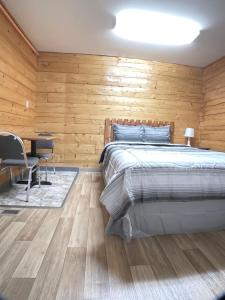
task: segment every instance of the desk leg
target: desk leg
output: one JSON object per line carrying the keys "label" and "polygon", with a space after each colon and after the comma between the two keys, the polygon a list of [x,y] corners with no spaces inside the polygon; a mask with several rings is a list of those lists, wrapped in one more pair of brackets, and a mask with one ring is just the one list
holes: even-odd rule
{"label": "desk leg", "polygon": [[[37,153],[36,141],[31,141],[31,156],[36,157]],[[38,184],[37,180],[37,176],[36,171],[32,174],[32,179],[31,186]],[[52,185],[52,183],[48,181],[41,181],[41,185]]]}
{"label": "desk leg", "polygon": [[[37,153],[36,152],[36,142],[37,141],[33,140],[31,142],[31,155],[32,157],[36,157]],[[37,177],[37,171],[36,171],[32,173],[32,178],[31,187],[38,184]]]}

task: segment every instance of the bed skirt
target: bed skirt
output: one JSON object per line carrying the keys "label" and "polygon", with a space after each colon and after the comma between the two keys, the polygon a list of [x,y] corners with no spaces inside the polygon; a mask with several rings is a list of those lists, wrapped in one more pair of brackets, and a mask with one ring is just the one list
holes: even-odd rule
{"label": "bed skirt", "polygon": [[174,201],[168,202],[149,202],[134,204],[136,205],[130,207],[125,215],[116,221],[110,218],[106,229],[106,233],[112,235],[118,235],[125,240],[129,240],[135,238],[145,237],[154,235],[171,234],[189,233],[219,230],[225,229],[225,199],[223,200],[208,200],[185,202]]}

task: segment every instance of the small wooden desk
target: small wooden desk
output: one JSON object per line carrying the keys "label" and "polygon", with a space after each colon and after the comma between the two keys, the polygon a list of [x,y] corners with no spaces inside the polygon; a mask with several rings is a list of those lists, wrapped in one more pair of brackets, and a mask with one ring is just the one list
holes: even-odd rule
{"label": "small wooden desk", "polygon": [[56,138],[53,136],[48,136],[32,135],[24,135],[26,136],[21,136],[19,137],[23,140],[30,141],[31,143],[31,155],[32,157],[36,157],[37,153],[36,143],[37,141],[41,141],[45,140],[46,141],[53,140]]}
{"label": "small wooden desk", "polygon": [[[24,141],[30,141],[31,143],[31,157],[36,157],[37,155],[37,141],[48,141],[53,140],[56,138],[53,136],[36,135],[34,134],[32,135],[28,135],[20,136],[20,138]],[[35,185],[38,185],[37,174],[37,172],[36,171],[32,173],[32,178],[31,187]],[[41,184],[46,185],[51,185],[52,183],[48,181],[42,181]],[[27,182],[20,181],[20,183],[25,183]]]}

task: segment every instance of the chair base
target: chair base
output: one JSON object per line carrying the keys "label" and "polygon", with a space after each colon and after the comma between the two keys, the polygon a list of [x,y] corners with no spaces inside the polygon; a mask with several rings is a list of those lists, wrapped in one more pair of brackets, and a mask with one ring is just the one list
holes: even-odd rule
{"label": "chair base", "polygon": [[[28,184],[28,180],[20,180],[15,183],[17,184],[23,184],[27,185]],[[39,182],[37,181],[33,181],[35,182],[31,181],[30,185],[30,189],[31,188],[36,185],[39,185]],[[27,188],[26,189],[27,191]]]}
{"label": "chair base", "polygon": [[[26,184],[27,185],[28,184],[28,180],[20,180],[15,183],[17,184]],[[46,181],[41,181],[40,184],[43,185],[52,185],[52,182]],[[37,181],[35,182],[31,182],[31,184],[30,188],[31,188],[36,185],[39,185],[39,182]]]}
{"label": "chair base", "polygon": [[41,181],[41,185],[52,185],[52,182],[46,181]]}

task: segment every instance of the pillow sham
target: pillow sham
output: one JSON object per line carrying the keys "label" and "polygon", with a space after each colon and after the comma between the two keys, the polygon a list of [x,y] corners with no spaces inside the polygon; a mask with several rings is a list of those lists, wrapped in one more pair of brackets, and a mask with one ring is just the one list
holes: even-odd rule
{"label": "pillow sham", "polygon": [[170,125],[168,125],[164,126],[155,127],[149,126],[144,126],[144,142],[161,143],[170,143]]}
{"label": "pillow sham", "polygon": [[117,141],[130,141],[143,142],[144,134],[144,127],[141,125],[136,126],[124,125],[115,124],[111,127],[113,127],[114,140]]}

